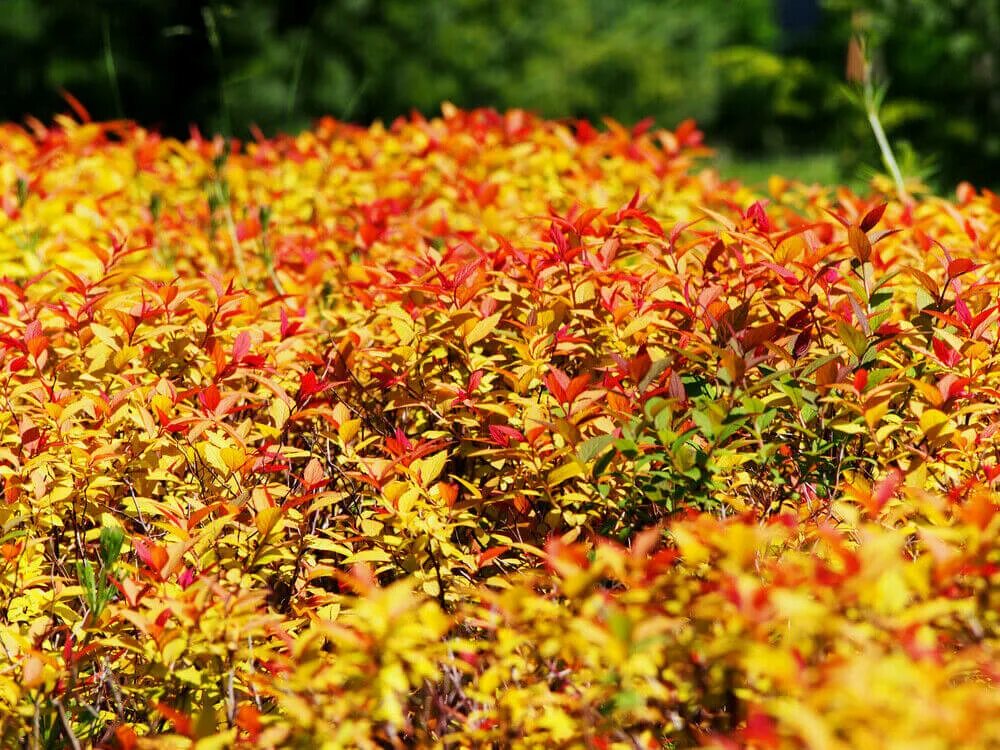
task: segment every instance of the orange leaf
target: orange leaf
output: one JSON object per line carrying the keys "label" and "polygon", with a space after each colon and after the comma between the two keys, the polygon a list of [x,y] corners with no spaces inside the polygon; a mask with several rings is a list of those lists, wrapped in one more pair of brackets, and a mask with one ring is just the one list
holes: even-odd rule
{"label": "orange leaf", "polygon": [[871,256],[872,248],[870,241],[865,232],[859,226],[851,224],[848,229],[848,243],[855,254],[862,262],[868,262]]}

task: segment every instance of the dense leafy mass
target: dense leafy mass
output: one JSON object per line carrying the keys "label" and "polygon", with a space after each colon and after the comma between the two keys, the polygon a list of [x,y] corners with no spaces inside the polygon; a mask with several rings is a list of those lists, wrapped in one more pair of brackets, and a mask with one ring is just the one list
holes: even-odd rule
{"label": "dense leafy mass", "polygon": [[521,112],[445,111],[364,129],[325,119],[303,134],[238,143],[198,136],[179,143],[125,122],[0,126],[0,356],[4,410],[0,414],[0,743],[5,747],[258,747],[867,748],[983,748],[1000,746],[1000,611],[997,250],[1000,245],[1000,197],[964,184],[953,201],[930,197],[905,205],[775,178],[763,197],[698,166],[705,153],[692,123],[673,131],[543,121]]}

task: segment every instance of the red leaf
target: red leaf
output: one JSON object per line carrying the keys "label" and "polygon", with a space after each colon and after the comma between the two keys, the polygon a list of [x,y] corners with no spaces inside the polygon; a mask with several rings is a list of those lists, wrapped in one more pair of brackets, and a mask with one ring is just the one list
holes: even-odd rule
{"label": "red leaf", "polygon": [[807,353],[811,340],[811,330],[807,328],[802,331],[797,335],[793,345],[792,353],[795,358],[799,359]]}
{"label": "red leaf", "polygon": [[632,129],[632,137],[637,138],[651,129],[655,122],[654,117],[646,117],[635,124]]}
{"label": "red leaf", "polygon": [[579,120],[574,123],[576,141],[582,145],[585,145],[595,140],[599,137],[599,133],[587,120]]}
{"label": "red leaf", "polygon": [[797,283],[799,281],[797,276],[791,271],[785,267],[769,261],[765,261],[760,264],[776,273],[784,280]]}
{"label": "red leaf", "polygon": [[637,219],[649,230],[658,237],[664,237],[665,233],[661,224],[647,213],[638,211],[631,212],[633,217]]}
{"label": "red leaf", "polygon": [[476,260],[478,261],[471,262],[463,266],[456,272],[452,281],[452,288],[456,288],[460,287],[473,276],[482,264],[482,260]]}
{"label": "red leaf", "polygon": [[871,517],[876,517],[885,505],[896,493],[903,480],[902,474],[898,468],[893,467],[887,476],[882,479],[876,486],[872,496],[870,504],[866,509]]}
{"label": "red leaf", "polygon": [[801,329],[810,322],[810,308],[802,308],[788,318],[785,324],[789,330],[797,330]]}
{"label": "red leaf", "polygon": [[491,440],[494,444],[503,447],[509,447],[512,441],[525,441],[525,436],[520,431],[507,425],[489,425],[489,432]]}
{"label": "red leaf", "polygon": [[[397,427],[393,436],[385,437],[386,449],[395,457],[402,458],[406,456],[412,452],[414,448],[413,444],[405,434],[401,428]],[[411,461],[414,456],[410,456]]]}
{"label": "red leaf", "polygon": [[91,117],[89,113],[76,97],[64,89],[60,89],[59,92],[61,96],[73,110],[82,123],[91,123]]}
{"label": "red leaf", "polygon": [[572,379],[566,388],[566,395],[568,403],[573,403],[576,399],[591,383],[590,375],[585,373],[578,376]]}
{"label": "red leaf", "polygon": [[255,238],[261,234],[262,228],[258,215],[254,215],[238,223],[236,227],[236,236],[238,241],[242,242],[246,240]]}
{"label": "red leaf", "polygon": [[978,268],[978,265],[968,258],[961,258],[951,261],[948,265],[947,271],[950,278],[955,278]]}
{"label": "red leaf", "polygon": [[218,388],[214,383],[207,388],[202,390],[198,395],[199,400],[204,408],[209,411],[214,412],[217,408],[221,399]]}
{"label": "red leaf", "polygon": [[941,363],[948,367],[955,367],[961,360],[961,354],[946,343],[940,339],[934,338],[932,344],[935,354]]}
{"label": "red leaf", "polygon": [[868,262],[872,253],[872,246],[870,241],[865,232],[859,226],[853,225],[848,226],[848,244],[862,262]]}
{"label": "red leaf", "polygon": [[771,750],[781,747],[781,738],[777,730],[777,722],[757,708],[752,708],[747,719],[745,726],[740,733],[740,738],[742,742],[764,750]]}
{"label": "red leaf", "polygon": [[860,369],[855,372],[853,383],[856,391],[863,392],[867,386],[869,373],[867,369]]}
{"label": "red leaf", "polygon": [[466,390],[469,395],[477,389],[485,373],[483,369],[479,369],[470,374]]}
{"label": "red leaf", "polygon": [[194,738],[194,725],[191,717],[163,703],[158,702],[154,704],[156,710],[160,713],[172,723],[177,733],[189,738]]}
{"label": "red leaf", "polygon": [[545,376],[545,384],[552,395],[556,397],[557,401],[561,403],[568,403],[566,388],[569,383],[569,379],[567,375],[556,368],[552,368]]}
{"label": "red leaf", "polygon": [[365,222],[360,226],[359,233],[360,237],[365,248],[369,248],[378,238],[379,234],[379,229],[369,222]]}
{"label": "red leaf", "polygon": [[886,209],[888,204],[884,203],[870,210],[862,219],[860,223],[860,227],[862,231],[867,232],[878,224]]}
{"label": "red leaf", "polygon": [[236,712],[235,722],[238,727],[249,734],[251,742],[256,743],[261,732],[262,726],[260,718],[260,713],[254,706],[247,704],[243,704]]}
{"label": "red leaf", "polygon": [[250,350],[251,344],[251,338],[249,332],[243,331],[236,336],[234,343],[232,357],[234,363],[241,363]]}
{"label": "red leaf", "polygon": [[599,208],[592,208],[582,212],[580,216],[573,222],[573,227],[577,234],[583,236],[594,220],[604,212]]}
{"label": "red leaf", "polygon": [[129,725],[120,725],[115,730],[115,739],[117,750],[135,750],[138,745],[138,736],[134,730]]}
{"label": "red leaf", "polygon": [[706,256],[703,266],[704,271],[712,271],[717,261],[724,251],[725,250],[725,246],[722,240],[717,239],[713,244]]}
{"label": "red leaf", "polygon": [[629,374],[630,378],[637,384],[641,382],[650,369],[652,362],[651,358],[647,351],[646,346],[642,345],[635,356],[629,360],[628,364]]}
{"label": "red leaf", "polygon": [[640,192],[638,188],[637,188],[629,202],[625,210],[629,211],[637,208],[640,200]]}
{"label": "red leaf", "polygon": [[846,228],[850,226],[850,222],[846,219],[837,214],[834,213],[828,209],[824,209],[825,212],[841,224]]}
{"label": "red leaf", "polygon": [[478,555],[477,560],[477,567],[481,568],[489,562],[501,555],[510,549],[509,546],[504,545],[500,545],[489,548]]}
{"label": "red leaf", "polygon": [[459,491],[459,486],[455,484],[447,482],[438,482],[437,487],[441,497],[446,506],[450,508],[453,507],[458,497]]}
{"label": "red leaf", "polygon": [[294,322],[290,322],[286,311],[283,306],[280,310],[280,333],[282,340],[295,334],[300,327],[301,323],[298,321]]}
{"label": "red leaf", "polygon": [[695,120],[690,118],[684,120],[679,124],[674,132],[675,137],[680,144],[687,147],[693,147],[698,145],[702,142],[703,134],[697,128]]}
{"label": "red leaf", "polygon": [[971,382],[969,378],[959,377],[953,373],[949,373],[942,377],[936,384],[939,392],[943,401],[947,402],[953,399],[967,396],[966,386]]}
{"label": "red leaf", "polygon": [[957,298],[954,304],[959,320],[967,326],[971,323],[972,319],[971,312],[963,299]]}
{"label": "red leaf", "polygon": [[166,549],[148,540],[137,538],[134,542],[135,551],[140,560],[159,578],[162,570],[169,560],[169,556]]}
{"label": "red leaf", "polygon": [[303,377],[300,385],[299,396],[300,400],[325,391],[333,386],[328,383],[319,381],[315,373],[310,370]]}
{"label": "red leaf", "polygon": [[194,581],[197,575],[194,569],[192,568],[185,567],[179,575],[178,574],[177,581],[182,589],[187,589]]}
{"label": "red leaf", "polygon": [[960,513],[964,522],[977,526],[980,530],[985,530],[1000,509],[990,493],[977,492],[961,507]]}
{"label": "red leaf", "polygon": [[24,339],[27,350],[36,360],[40,354],[47,349],[49,342],[48,338],[43,335],[41,324],[37,319],[28,324],[25,330]]}
{"label": "red leaf", "polygon": [[773,232],[773,227],[765,211],[764,204],[760,201],[755,201],[747,210],[747,217],[760,232],[767,233]]}

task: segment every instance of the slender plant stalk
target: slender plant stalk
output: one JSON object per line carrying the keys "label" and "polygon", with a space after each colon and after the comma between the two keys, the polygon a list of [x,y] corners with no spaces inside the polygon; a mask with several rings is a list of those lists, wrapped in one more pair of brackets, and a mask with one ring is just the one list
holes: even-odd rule
{"label": "slender plant stalk", "polygon": [[852,38],[848,53],[848,78],[859,84],[861,89],[862,103],[869,124],[875,137],[883,162],[895,184],[898,198],[903,203],[911,200],[906,188],[903,177],[880,119],[879,111],[884,90],[880,93],[876,87],[872,61],[865,38],[860,34]]}
{"label": "slender plant stalk", "polygon": [[124,118],[124,110],[121,95],[117,72],[117,68],[114,57],[111,42],[110,26],[108,17],[105,13],[102,20],[103,32],[103,51],[104,61],[115,104],[116,111],[118,118]]}
{"label": "slender plant stalk", "polygon": [[875,137],[884,163],[894,181],[899,199],[902,203],[909,200],[909,196],[906,190],[903,177],[879,117],[878,109],[869,84],[866,88],[865,102],[868,121]]}
{"label": "slender plant stalk", "polygon": [[219,98],[224,120],[224,128],[226,135],[232,135],[232,119],[226,87],[223,51],[214,12],[210,6],[206,6],[201,9],[208,39],[216,61],[219,73]]}

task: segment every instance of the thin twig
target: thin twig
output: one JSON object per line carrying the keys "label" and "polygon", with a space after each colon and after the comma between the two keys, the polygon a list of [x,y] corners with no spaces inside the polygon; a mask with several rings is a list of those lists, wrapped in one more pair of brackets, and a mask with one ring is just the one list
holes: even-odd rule
{"label": "thin twig", "polygon": [[74,732],[66,714],[64,707],[60,699],[54,698],[52,701],[56,708],[63,728],[69,743],[74,750],[81,750],[81,745]]}

